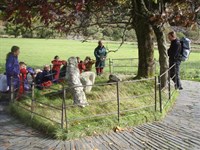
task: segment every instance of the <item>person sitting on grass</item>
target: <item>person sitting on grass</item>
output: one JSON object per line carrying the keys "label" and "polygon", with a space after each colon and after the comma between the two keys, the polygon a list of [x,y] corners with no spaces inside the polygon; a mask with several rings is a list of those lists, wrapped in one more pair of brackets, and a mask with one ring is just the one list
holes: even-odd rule
{"label": "person sitting on grass", "polygon": [[63,61],[59,60],[59,56],[55,56],[54,58],[55,59],[50,62],[53,64],[52,72],[54,73],[54,77],[55,81],[58,81],[60,72],[60,68],[63,64]]}
{"label": "person sitting on grass", "polygon": [[92,66],[96,61],[91,59],[89,56],[87,56],[84,61],[85,67],[85,71],[91,71],[92,70]]}
{"label": "person sitting on grass", "polygon": [[84,71],[85,71],[86,67],[83,61],[79,59],[81,58],[79,57],[75,57],[77,58],[78,66],[78,67],[80,74]]}
{"label": "person sitting on grass", "polygon": [[50,69],[50,66],[48,65],[44,65],[44,68],[42,72],[38,72],[35,79],[36,85],[36,86],[38,89],[42,89],[48,87],[50,87],[52,84],[52,79],[53,81],[52,76]]}
{"label": "person sitting on grass", "polygon": [[63,79],[66,75],[67,61],[63,61],[65,60],[62,61],[63,65],[60,70],[60,74],[59,75],[60,81],[63,81]]}
{"label": "person sitting on grass", "polygon": [[28,72],[26,68],[26,64],[23,62],[19,62],[20,69],[20,73],[19,78],[20,76],[20,84],[18,94],[18,98],[19,98],[24,94],[25,90],[30,90],[30,86],[28,85],[27,76]]}

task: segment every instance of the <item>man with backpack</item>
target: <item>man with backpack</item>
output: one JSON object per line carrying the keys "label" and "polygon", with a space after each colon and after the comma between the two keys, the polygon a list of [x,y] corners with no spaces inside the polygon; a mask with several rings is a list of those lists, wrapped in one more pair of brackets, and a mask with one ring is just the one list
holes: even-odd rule
{"label": "man with backpack", "polygon": [[168,49],[169,63],[169,68],[171,68],[170,71],[170,76],[175,84],[175,88],[181,90],[183,89],[181,84],[180,77],[180,67],[181,61],[180,57],[181,45],[180,41],[178,40],[175,32],[173,31],[168,33],[168,38],[171,42],[170,48]]}

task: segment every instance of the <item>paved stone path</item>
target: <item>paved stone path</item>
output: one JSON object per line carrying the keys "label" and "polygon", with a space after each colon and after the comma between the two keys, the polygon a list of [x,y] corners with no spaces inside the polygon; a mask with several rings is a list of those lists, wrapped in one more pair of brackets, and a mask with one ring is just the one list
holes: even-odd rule
{"label": "paved stone path", "polygon": [[151,149],[170,149],[175,150],[179,149],[190,150],[199,150],[200,148],[200,83],[196,82],[188,81],[183,81],[184,90],[180,91],[180,95],[173,109],[167,116],[163,121],[157,122],[147,124],[136,127],[128,131],[124,131],[116,133],[112,132],[110,133],[92,137],[87,137],[71,141],[65,141],[53,140],[49,137],[45,137],[37,132],[19,123],[18,121],[2,111],[3,107],[0,107],[0,150],[8,149],[19,150],[24,149],[28,150],[47,149],[55,149],[78,150],[128,150]]}

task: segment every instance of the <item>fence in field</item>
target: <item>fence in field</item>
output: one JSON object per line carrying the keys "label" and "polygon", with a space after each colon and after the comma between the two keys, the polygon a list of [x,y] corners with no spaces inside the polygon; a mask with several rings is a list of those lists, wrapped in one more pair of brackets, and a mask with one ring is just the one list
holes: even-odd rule
{"label": "fence in field", "polygon": [[136,74],[137,72],[138,62],[138,58],[117,58],[113,59],[109,58],[108,60],[107,58],[107,66],[109,66],[109,73],[116,73],[131,74]]}
{"label": "fence in field", "polygon": [[[87,94],[88,100],[88,106],[85,108],[83,108],[78,105],[73,104],[73,101],[70,94],[72,88],[78,88],[79,86],[70,87],[66,87],[66,85],[62,84],[62,87],[53,89],[55,88],[50,87],[49,90],[51,89],[54,90],[54,94],[57,94],[60,98],[59,104],[53,105],[40,100],[40,97],[36,97],[37,90],[35,88],[36,84],[32,83],[31,92],[23,95],[31,99],[30,103],[22,102],[18,101],[17,96],[18,94],[14,88],[13,82],[11,82],[11,91],[10,96],[11,102],[20,108],[30,112],[31,120],[34,116],[38,116],[54,123],[59,124],[61,128],[65,128],[69,129],[71,125],[78,125],[77,122],[87,122],[87,120],[98,119],[104,119],[104,117],[110,117],[115,119],[117,124],[123,120],[124,116],[128,115],[129,113],[145,109],[151,109],[154,111],[158,111],[162,112],[169,102],[175,90],[173,86],[172,82],[169,77],[166,86],[161,83],[161,79],[163,75],[168,74],[174,66],[161,75],[153,77],[155,78],[136,80],[126,81],[88,85],[86,86],[92,86],[92,91],[98,96],[98,91],[103,90],[110,90],[108,95],[100,96],[97,101],[93,101]],[[86,108],[91,108],[96,106],[95,114],[88,113]],[[143,92],[136,92],[138,86],[148,89]],[[79,111],[83,112],[79,118],[72,114]],[[127,88],[127,93],[123,94],[121,91],[123,88]],[[104,107],[110,108],[106,111],[100,109]],[[130,90],[133,93],[129,94]],[[113,106],[109,107],[108,106]]]}
{"label": "fence in field", "polygon": [[[107,69],[110,74],[112,73],[115,74],[115,73],[122,74],[135,74],[136,76],[138,69],[138,58],[118,58],[112,59],[110,58],[106,60],[106,65]],[[160,66],[158,64],[158,62],[155,58],[154,63],[154,69],[156,74],[158,71],[158,67],[156,66]]]}

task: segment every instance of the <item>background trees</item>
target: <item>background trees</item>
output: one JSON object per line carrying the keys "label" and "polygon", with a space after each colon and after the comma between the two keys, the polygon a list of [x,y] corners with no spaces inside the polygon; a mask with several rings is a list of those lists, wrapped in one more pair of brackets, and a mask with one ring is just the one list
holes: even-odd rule
{"label": "background trees", "polygon": [[[159,73],[163,73],[167,68],[167,56],[165,43],[164,26],[167,22],[172,26],[182,26],[187,28],[190,27],[196,23],[199,23],[198,18],[199,6],[200,0],[76,0],[72,1],[58,0],[36,0],[32,1],[26,0],[4,0],[0,2],[0,9],[5,20],[30,29],[36,20],[42,23],[42,24],[59,32],[63,32],[67,34],[81,34],[85,36],[91,35],[95,35],[95,38],[101,38],[110,35],[116,40],[122,37],[122,43],[126,38],[125,34],[130,30],[134,28],[138,43],[139,59],[138,72],[137,77],[148,77],[153,75],[154,65],[154,39],[156,36],[160,56],[159,60],[161,68]],[[165,84],[166,76],[163,79],[163,84]]]}

